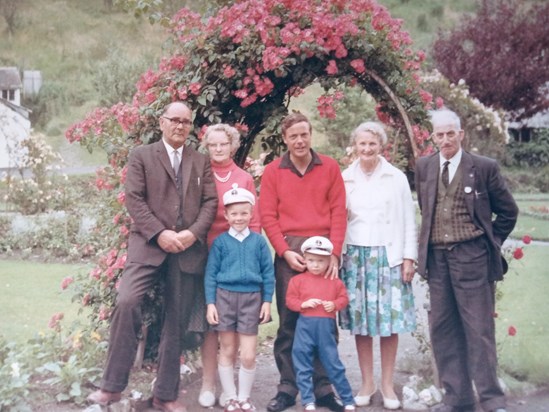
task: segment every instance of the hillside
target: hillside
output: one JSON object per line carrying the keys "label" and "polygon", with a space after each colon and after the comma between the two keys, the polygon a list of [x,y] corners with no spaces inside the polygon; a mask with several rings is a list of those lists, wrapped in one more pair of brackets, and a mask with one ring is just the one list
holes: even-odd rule
{"label": "hillside", "polygon": [[[97,81],[101,65],[108,61],[117,60],[121,62],[139,62],[154,66],[162,54],[162,46],[167,36],[163,28],[158,25],[151,26],[145,18],[137,19],[130,14],[106,9],[105,2],[81,0],[42,0],[38,3],[30,0],[21,0],[19,6],[14,35],[9,34],[4,20],[0,17],[0,66],[16,66],[20,69],[41,70],[44,82],[40,101],[24,102],[35,111],[35,116],[42,114],[40,123],[35,123],[35,127],[46,134],[50,142],[63,156],[67,164],[72,166],[96,164],[104,161],[101,154],[90,155],[79,147],[72,146],[65,142],[64,131],[70,124],[81,119],[90,109],[99,105],[101,97],[93,82]],[[411,33],[415,48],[428,50],[438,29],[451,27],[463,13],[473,11],[475,3],[469,0],[379,0],[389,8],[393,17],[404,18],[404,28]],[[203,2],[188,2],[204,8]]]}

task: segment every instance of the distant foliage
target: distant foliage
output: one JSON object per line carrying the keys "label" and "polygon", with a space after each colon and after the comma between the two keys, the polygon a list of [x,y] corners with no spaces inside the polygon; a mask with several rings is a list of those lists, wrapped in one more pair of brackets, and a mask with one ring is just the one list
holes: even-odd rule
{"label": "distant foliage", "polygon": [[94,87],[99,94],[100,104],[104,106],[111,106],[121,102],[124,103],[131,103],[132,98],[136,91],[136,83],[140,76],[153,63],[145,58],[140,60],[134,60],[118,46],[110,45],[107,58],[104,61],[99,63],[93,83]]}
{"label": "distant foliage", "polygon": [[[344,88],[341,94],[341,99],[336,101],[334,105],[338,115],[334,119],[322,117],[319,113],[315,114],[314,118],[319,126],[316,128],[327,136],[328,145],[335,150],[339,149],[342,153],[349,144],[351,132],[362,122],[370,120],[377,120],[375,109],[376,101],[362,89],[357,87],[351,88]],[[336,158],[341,157],[336,155]]]}
{"label": "distant foliage", "polygon": [[458,83],[463,78],[469,86],[472,95],[476,97],[485,104],[511,112],[512,117],[519,119],[527,117],[549,107],[547,82],[549,82],[549,2],[545,1],[536,3],[517,0],[482,0],[477,14],[464,20],[456,29],[448,33],[442,33],[433,45],[433,56],[439,71],[454,83]]}
{"label": "distant foliage", "polygon": [[14,34],[19,25],[19,8],[23,2],[22,0],[0,0],[0,15],[4,20],[6,24],[8,33],[12,36]]}
{"label": "distant foliage", "polygon": [[508,149],[507,165],[523,168],[540,168],[549,165],[549,129],[538,129],[533,131],[533,137],[531,141],[527,142],[511,142]]}
{"label": "distant foliage", "polygon": [[43,135],[35,134],[24,139],[16,145],[13,155],[16,167],[19,173],[19,177],[14,177],[10,174],[6,174],[2,180],[6,184],[7,192],[5,200],[15,207],[18,212],[27,215],[41,213],[50,210],[66,210],[71,203],[65,183],[67,175],[60,176],[54,172],[62,163],[62,157],[47,144]]}

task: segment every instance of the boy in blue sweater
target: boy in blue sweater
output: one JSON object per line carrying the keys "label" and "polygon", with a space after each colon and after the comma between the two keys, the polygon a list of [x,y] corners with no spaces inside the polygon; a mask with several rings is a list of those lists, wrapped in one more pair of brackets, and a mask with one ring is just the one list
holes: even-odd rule
{"label": "boy in blue sweater", "polygon": [[[220,348],[218,367],[221,385],[227,400],[224,406],[224,412],[244,412],[257,410],[249,399],[254,380],[258,325],[269,321],[272,297],[274,290],[274,273],[272,257],[266,241],[261,235],[250,231],[248,227],[252,216],[255,197],[252,193],[234,184],[232,189],[223,194],[224,214],[230,226],[229,231],[223,233],[214,240],[209,255],[205,275],[205,289],[207,309],[207,320],[219,334]],[[236,357],[240,349],[239,387],[237,392],[233,374]]]}

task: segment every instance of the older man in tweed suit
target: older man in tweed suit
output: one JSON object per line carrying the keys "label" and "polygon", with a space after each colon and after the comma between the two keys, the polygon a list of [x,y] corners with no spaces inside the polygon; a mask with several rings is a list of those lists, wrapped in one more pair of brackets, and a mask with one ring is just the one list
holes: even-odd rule
{"label": "older man in tweed suit", "polygon": [[495,341],[494,308],[494,282],[502,279],[507,266],[501,255],[501,245],[515,226],[518,209],[494,160],[465,152],[461,146],[464,136],[459,117],[449,109],[432,112],[433,139],[439,150],[436,154],[419,159],[416,166],[416,188],[422,215],[422,222],[419,240],[418,272],[429,281],[431,308],[429,316],[432,345],[441,382],[445,390],[444,402],[435,410],[453,412],[475,412],[475,400],[472,383],[474,381],[481,407],[486,411],[505,412],[505,398],[497,380],[497,361]]}

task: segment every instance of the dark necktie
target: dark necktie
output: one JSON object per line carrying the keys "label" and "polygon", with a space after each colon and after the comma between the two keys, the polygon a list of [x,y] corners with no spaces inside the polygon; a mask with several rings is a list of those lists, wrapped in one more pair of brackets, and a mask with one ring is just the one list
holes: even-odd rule
{"label": "dark necktie", "polygon": [[447,188],[449,184],[449,172],[448,167],[450,163],[451,162],[447,161],[443,164],[442,175],[441,173],[442,182],[445,188]]}

